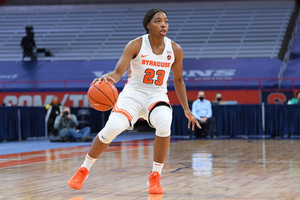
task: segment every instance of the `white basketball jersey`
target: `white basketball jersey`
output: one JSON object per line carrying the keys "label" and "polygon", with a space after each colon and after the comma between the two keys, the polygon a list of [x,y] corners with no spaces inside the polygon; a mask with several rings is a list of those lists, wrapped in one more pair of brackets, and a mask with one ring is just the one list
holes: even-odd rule
{"label": "white basketball jersey", "polygon": [[129,76],[128,81],[124,89],[132,89],[138,91],[143,91],[149,93],[155,93],[160,92],[167,93],[167,82],[172,65],[175,59],[174,54],[172,47],[171,41],[168,37],[164,37],[165,49],[161,55],[157,55],[153,53],[151,46],[149,41],[148,34],[142,36],[142,43],[141,48],[139,54],[135,58],[131,60]]}

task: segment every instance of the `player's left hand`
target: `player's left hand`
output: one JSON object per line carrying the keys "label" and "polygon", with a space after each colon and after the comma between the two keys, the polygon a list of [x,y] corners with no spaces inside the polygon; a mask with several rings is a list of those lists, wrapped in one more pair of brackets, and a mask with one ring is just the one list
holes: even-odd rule
{"label": "player's left hand", "polygon": [[192,127],[191,127],[194,132],[194,130],[195,124],[200,130],[201,128],[201,127],[198,121],[194,116],[190,110],[185,110],[184,113],[185,111],[185,116],[186,116],[189,122],[188,123],[188,129],[189,127],[189,130],[192,123]]}

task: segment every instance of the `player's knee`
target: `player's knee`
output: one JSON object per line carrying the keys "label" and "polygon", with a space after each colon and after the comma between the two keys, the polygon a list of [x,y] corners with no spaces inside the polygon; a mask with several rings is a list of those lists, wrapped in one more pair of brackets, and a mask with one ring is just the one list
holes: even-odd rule
{"label": "player's knee", "polygon": [[119,113],[112,113],[109,118],[105,126],[98,134],[99,139],[104,143],[108,144],[118,135],[125,130],[130,126],[130,124],[127,118],[123,114]]}
{"label": "player's knee", "polygon": [[172,110],[169,107],[165,106],[159,106],[152,111],[150,115],[150,121],[156,130],[156,135],[162,137],[168,137],[171,133],[172,114]]}
{"label": "player's knee", "polygon": [[160,137],[166,137],[170,136],[171,132],[171,121],[166,121],[162,120],[161,123],[162,124],[160,124],[156,127],[156,131],[155,134]]}

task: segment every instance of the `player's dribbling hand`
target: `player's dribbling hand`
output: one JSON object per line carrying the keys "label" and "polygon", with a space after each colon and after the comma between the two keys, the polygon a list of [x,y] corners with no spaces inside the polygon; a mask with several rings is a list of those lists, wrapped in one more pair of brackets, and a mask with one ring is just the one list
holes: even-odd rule
{"label": "player's dribbling hand", "polygon": [[189,130],[192,123],[192,130],[194,131],[195,124],[198,128],[202,129],[201,128],[201,127],[198,121],[194,116],[190,110],[185,110],[185,115],[188,119],[189,123],[188,121],[188,126]]}
{"label": "player's dribbling hand", "polygon": [[110,76],[107,74],[104,75],[98,78],[95,78],[91,84],[93,84],[98,81],[98,82],[105,81],[103,82],[112,81],[114,83],[116,83],[115,79]]}

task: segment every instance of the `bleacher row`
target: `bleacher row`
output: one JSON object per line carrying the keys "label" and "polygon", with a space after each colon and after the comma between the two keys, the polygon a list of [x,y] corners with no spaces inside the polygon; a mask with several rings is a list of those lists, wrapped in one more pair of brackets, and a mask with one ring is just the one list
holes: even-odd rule
{"label": "bleacher row", "polygon": [[[0,13],[0,36],[1,40],[0,47],[0,61],[20,61],[22,52],[20,45],[21,38],[25,35],[25,26],[31,24],[34,28],[36,44],[38,48],[45,48],[51,51],[53,57],[46,57],[39,55],[38,60],[110,60],[119,58],[127,42],[145,33],[142,24],[143,17],[148,8],[105,8],[91,9],[74,9],[24,10],[20,9],[12,10],[3,9]],[[273,58],[277,57],[292,12],[294,7],[293,3],[282,4],[249,6],[237,5],[230,6],[216,5],[210,7],[188,6],[165,8],[169,17],[170,27],[168,36],[181,45],[184,51],[185,58],[243,58],[262,57]]]}

